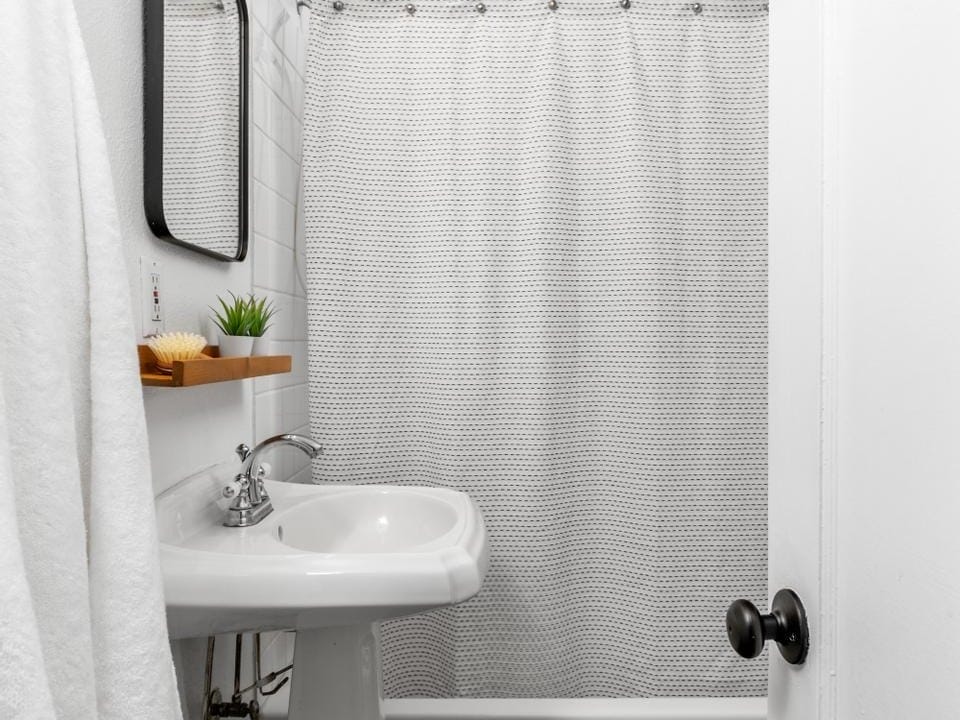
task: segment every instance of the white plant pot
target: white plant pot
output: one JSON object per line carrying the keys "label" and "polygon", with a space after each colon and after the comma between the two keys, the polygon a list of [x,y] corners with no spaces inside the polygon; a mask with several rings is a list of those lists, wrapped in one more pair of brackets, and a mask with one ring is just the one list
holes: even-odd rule
{"label": "white plant pot", "polygon": [[255,356],[263,356],[270,355],[271,353],[270,341],[264,335],[259,337],[255,337],[251,354]]}
{"label": "white plant pot", "polygon": [[255,338],[248,336],[233,336],[220,334],[219,339],[219,345],[220,357],[231,357],[250,356],[252,351]]}

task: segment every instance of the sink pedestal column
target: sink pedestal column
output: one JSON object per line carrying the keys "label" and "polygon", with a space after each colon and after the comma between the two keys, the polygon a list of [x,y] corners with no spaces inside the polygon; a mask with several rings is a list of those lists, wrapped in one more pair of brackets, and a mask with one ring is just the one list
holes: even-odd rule
{"label": "sink pedestal column", "polygon": [[309,630],[297,630],[296,634],[288,720],[382,720],[381,707],[381,672],[379,642],[379,628],[377,623],[353,626],[333,627]]}

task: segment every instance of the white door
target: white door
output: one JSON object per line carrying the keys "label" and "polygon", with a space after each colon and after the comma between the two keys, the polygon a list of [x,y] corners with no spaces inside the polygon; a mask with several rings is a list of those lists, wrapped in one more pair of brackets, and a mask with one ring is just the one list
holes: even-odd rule
{"label": "white door", "polygon": [[960,715],[960,231],[960,5],[880,0],[772,0],[771,5],[770,386],[770,591],[792,587],[806,604],[811,635],[810,652],[804,665],[789,665],[771,651],[769,720],[948,720]]}

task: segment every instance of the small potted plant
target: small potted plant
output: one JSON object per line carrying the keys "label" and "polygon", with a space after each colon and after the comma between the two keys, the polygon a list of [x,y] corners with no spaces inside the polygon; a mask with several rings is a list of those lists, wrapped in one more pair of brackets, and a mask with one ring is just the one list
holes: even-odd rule
{"label": "small potted plant", "polygon": [[261,355],[268,354],[267,344],[264,338],[265,333],[271,328],[270,321],[277,311],[272,301],[262,298],[258,299],[252,292],[247,300],[248,332],[254,339],[252,355]]}
{"label": "small potted plant", "polygon": [[248,308],[248,301],[242,297],[238,297],[231,292],[232,301],[228,302],[218,296],[222,312],[212,308],[214,314],[211,318],[220,331],[219,342],[220,357],[249,356],[252,351],[254,340],[250,333],[250,314]]}

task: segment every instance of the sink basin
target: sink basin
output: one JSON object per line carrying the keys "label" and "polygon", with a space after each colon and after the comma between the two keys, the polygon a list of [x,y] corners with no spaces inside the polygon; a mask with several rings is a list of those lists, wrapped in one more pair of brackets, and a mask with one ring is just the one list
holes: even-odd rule
{"label": "sink basin", "polygon": [[487,568],[487,544],[482,515],[466,494],[439,488],[387,486],[307,485],[265,482],[276,510],[259,524],[248,528],[222,527],[226,502],[219,497],[224,478],[202,476],[184,482],[158,497],[157,508],[161,560],[170,633],[173,638],[196,637],[219,633],[277,629],[308,629],[365,623],[461,602],[478,592]]}
{"label": "sink basin", "polygon": [[314,553],[340,553],[349,554],[422,552],[447,536],[457,524],[458,516],[456,507],[447,500],[429,494],[391,490],[346,492],[310,501],[293,508],[277,518],[276,529],[278,540],[287,546]]}

